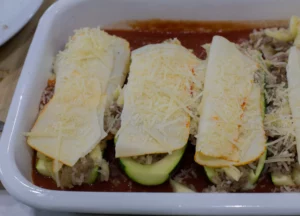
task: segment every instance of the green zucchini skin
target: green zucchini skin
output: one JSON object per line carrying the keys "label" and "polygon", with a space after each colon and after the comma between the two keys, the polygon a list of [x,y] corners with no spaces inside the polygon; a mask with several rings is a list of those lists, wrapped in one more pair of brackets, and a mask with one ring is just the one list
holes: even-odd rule
{"label": "green zucchini skin", "polygon": [[91,184],[95,183],[99,174],[99,167],[97,166],[95,166],[91,171],[87,180],[86,183]]}
{"label": "green zucchini skin", "polygon": [[258,162],[258,165],[255,171],[256,172],[251,172],[249,177],[249,181],[251,184],[255,184],[257,182],[259,177],[263,170],[267,154],[267,151],[265,151],[263,155],[260,158]]}
{"label": "green zucchini skin", "polygon": [[135,182],[142,185],[151,186],[158,185],[162,184],[169,179],[169,177],[172,172],[177,166],[181,159],[186,149],[186,144],[184,147],[175,151],[171,154],[164,157],[164,158],[157,162],[149,165],[141,164],[137,162],[133,159],[129,157],[119,159],[121,167],[129,178]]}
{"label": "green zucchini skin", "polygon": [[257,168],[256,168],[255,172],[250,172],[249,176],[249,180],[247,184],[244,189],[245,190],[249,190],[254,188],[260,176],[264,169],[266,157],[267,157],[267,149],[259,159]]}
{"label": "green zucchini skin", "polygon": [[207,177],[211,183],[216,184],[218,184],[214,181],[214,177],[219,174],[217,173],[216,169],[210,167],[204,166],[204,170],[206,174]]}

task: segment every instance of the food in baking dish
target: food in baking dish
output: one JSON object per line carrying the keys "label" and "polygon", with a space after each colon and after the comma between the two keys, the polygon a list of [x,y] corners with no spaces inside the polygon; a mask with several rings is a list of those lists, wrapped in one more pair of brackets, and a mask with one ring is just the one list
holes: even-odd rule
{"label": "food in baking dish", "polygon": [[86,28],[76,30],[64,49],[56,55],[54,66],[54,74],[42,96],[39,115],[31,131],[26,134],[28,143],[35,151],[33,162],[33,182],[39,186],[52,189],[107,191],[131,191],[224,192],[255,191],[265,192],[288,191],[297,191],[300,184],[300,169],[297,151],[300,137],[299,108],[300,99],[297,93],[300,84],[299,17],[292,16],[288,27],[261,28],[260,30],[244,29],[217,31],[187,31],[123,30],[105,30]]}

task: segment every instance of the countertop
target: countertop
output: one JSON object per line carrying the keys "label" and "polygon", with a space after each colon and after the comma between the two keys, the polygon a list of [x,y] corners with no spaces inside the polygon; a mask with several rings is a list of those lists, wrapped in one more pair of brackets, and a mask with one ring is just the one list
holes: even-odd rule
{"label": "countertop", "polygon": [[44,0],[44,2],[38,11],[27,25],[23,29],[4,45],[0,47],[0,120],[5,121],[11,100],[23,65],[31,42],[37,25],[40,18],[44,12],[55,0]]}

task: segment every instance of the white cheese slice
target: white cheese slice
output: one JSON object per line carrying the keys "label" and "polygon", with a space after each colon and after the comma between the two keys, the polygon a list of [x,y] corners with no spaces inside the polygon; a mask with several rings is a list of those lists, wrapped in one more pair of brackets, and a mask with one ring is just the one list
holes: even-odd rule
{"label": "white cheese slice", "polygon": [[300,149],[300,93],[299,95],[300,87],[300,50],[294,46],[290,49],[290,50],[287,68],[287,76],[289,92],[289,102],[292,114],[294,127],[297,146],[298,157],[298,161],[300,164],[300,153],[299,155]]}
{"label": "white cheese slice", "polygon": [[262,113],[265,112],[262,110],[261,101],[262,94],[259,85],[255,84],[252,89],[251,93],[248,98],[243,115],[241,123],[239,139],[237,140],[238,144],[241,148],[239,150],[240,160],[236,162],[231,161],[203,155],[200,151],[195,154],[195,160],[198,164],[206,166],[218,168],[218,167],[239,166],[243,165],[248,164],[256,160],[265,152],[266,148],[266,139],[264,130],[263,125],[263,117]]}
{"label": "white cheese slice", "polygon": [[158,153],[169,153],[186,145],[188,139],[190,126],[190,116],[191,112],[188,107],[193,103],[191,90],[202,84],[195,79],[196,73],[196,68],[201,62],[197,57],[188,50],[182,46],[178,40],[172,40],[161,44],[148,45],[133,51],[128,83],[124,89],[124,105],[121,117],[121,127],[117,135],[116,152],[116,157],[125,157]]}
{"label": "white cheese slice", "polygon": [[239,130],[241,123],[241,117],[244,111],[244,107],[253,85],[254,73],[257,69],[256,63],[240,52],[235,44],[220,36],[214,36],[210,49],[203,93],[202,106],[198,130],[196,151],[207,156],[237,162],[241,159],[239,153],[241,146],[238,142]]}
{"label": "white cheese slice", "polygon": [[[48,134],[48,136],[29,136],[28,143],[31,147],[51,158],[55,159],[69,166],[73,166],[79,158],[84,156],[89,153],[100,140],[106,136],[103,126],[99,122],[97,108],[104,101],[100,101],[101,93],[99,82],[91,77],[89,78],[84,78],[78,73],[73,73],[70,82],[68,82],[62,87],[60,92],[56,93],[52,99],[41,112],[36,122],[31,131],[32,134]],[[74,84],[82,80],[86,86],[86,91],[83,91],[79,85]],[[70,91],[70,86],[72,86],[72,91]]]}
{"label": "white cheese slice", "polygon": [[128,69],[130,51],[128,42],[115,36],[111,36],[97,28],[93,29],[86,28],[75,31],[75,34],[66,45],[66,49],[58,54],[54,66],[54,70],[56,74],[56,80],[55,93],[53,98],[40,113],[36,122],[28,136],[28,144],[34,149],[54,159],[56,166],[52,167],[54,172],[58,172],[62,164],[73,166],[79,159],[89,153],[107,134],[104,130],[104,113],[106,108],[112,99],[112,94],[117,85],[122,85],[125,79]]}

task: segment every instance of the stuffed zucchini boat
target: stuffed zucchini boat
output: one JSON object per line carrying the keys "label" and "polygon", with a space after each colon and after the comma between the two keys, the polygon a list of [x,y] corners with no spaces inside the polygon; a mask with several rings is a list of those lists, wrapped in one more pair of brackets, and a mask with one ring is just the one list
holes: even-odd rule
{"label": "stuffed zucchini boat", "polygon": [[[227,168],[212,168],[205,166],[204,169],[207,176],[210,181],[216,185],[223,185],[219,188],[231,188],[232,191],[239,190],[246,190],[253,189],[264,169],[267,155],[266,149],[263,154],[259,158],[259,159],[249,164],[244,165],[235,167]],[[260,110],[261,114],[263,119],[265,111],[265,100],[264,93],[260,89],[260,85],[256,85],[253,90],[253,97],[250,96],[248,102],[255,106],[257,110]],[[234,179],[235,177],[234,171],[243,175],[239,178]],[[245,112],[247,112],[247,104],[246,108]],[[227,186],[225,183],[223,182],[227,182]],[[259,108],[260,105],[260,109]]]}
{"label": "stuffed zucchini boat", "polygon": [[100,174],[102,180],[108,180],[109,174],[108,164],[102,156],[105,146],[99,143],[105,139],[108,133],[108,124],[105,124],[107,116],[106,112],[110,107],[113,101],[113,94],[118,86],[122,86],[128,73],[130,56],[129,43],[125,40],[108,34],[98,28],[83,28],[75,31],[75,34],[71,37],[64,50],[57,55],[54,64],[55,81],[51,91],[51,98],[45,93],[42,99],[43,103],[38,117],[30,133],[26,133],[28,145],[37,151],[36,169],[40,174],[51,177],[54,179],[58,187],[64,188],[68,188],[85,183],[94,183]]}
{"label": "stuffed zucchini boat", "polygon": [[196,144],[195,162],[204,166],[206,174],[210,181],[216,185],[220,190],[229,191],[235,191],[249,189],[253,188],[263,169],[266,156],[266,139],[263,124],[263,119],[265,107],[264,93],[264,75],[260,70],[255,61],[243,52],[240,47],[224,38],[219,36],[215,36],[210,47],[208,59],[201,111]]}
{"label": "stuffed zucchini boat", "polygon": [[124,104],[121,116],[121,127],[117,134],[115,141],[116,157],[120,159],[121,166],[129,178],[138,183],[144,185],[158,185],[163,183],[168,179],[170,174],[178,164],[184,153],[189,136],[192,112],[191,108],[201,95],[202,82],[199,74],[197,68],[202,62],[191,52],[182,46],[179,41],[175,39],[159,44],[154,44],[145,46],[133,51],[131,59],[130,72],[127,83],[124,88]]}
{"label": "stuffed zucchini boat", "polygon": [[266,66],[266,87],[265,91],[267,106],[264,122],[265,131],[269,139],[267,144],[268,148],[268,153],[266,161],[268,172],[270,172],[272,181],[276,186],[284,186],[280,190],[287,191],[295,190],[287,186],[296,187],[299,183],[299,157],[298,153],[299,147],[299,112],[297,104],[299,100],[298,91],[300,84],[299,51],[297,47],[299,42],[299,36],[298,32],[299,26],[299,18],[294,16],[290,20],[289,28],[276,28],[254,31],[250,36],[250,40],[245,46],[259,50],[263,55]]}

